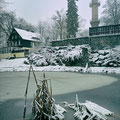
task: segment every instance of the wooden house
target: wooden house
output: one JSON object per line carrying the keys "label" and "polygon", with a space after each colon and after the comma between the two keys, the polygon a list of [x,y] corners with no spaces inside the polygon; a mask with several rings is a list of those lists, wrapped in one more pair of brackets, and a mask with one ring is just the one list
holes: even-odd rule
{"label": "wooden house", "polygon": [[12,31],[12,32],[9,37],[7,42],[7,46],[0,49],[0,58],[3,59],[1,58],[17,57],[24,57],[28,56],[30,50],[34,48],[35,46],[39,45],[44,38],[40,35],[41,34],[31,32],[24,30],[16,28],[15,27]]}

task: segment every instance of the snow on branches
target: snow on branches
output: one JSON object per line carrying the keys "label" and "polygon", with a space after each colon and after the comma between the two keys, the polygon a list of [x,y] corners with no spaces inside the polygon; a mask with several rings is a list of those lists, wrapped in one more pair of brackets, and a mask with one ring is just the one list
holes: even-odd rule
{"label": "snow on branches", "polygon": [[34,64],[36,66],[47,66],[51,65],[54,66],[58,65],[63,66],[63,65],[70,66],[74,66],[78,65],[78,66],[84,63],[85,60],[83,60],[84,55],[83,54],[83,48],[90,49],[90,47],[86,45],[77,46],[73,46],[69,45],[71,46],[55,47],[49,47],[45,48],[45,47],[38,50],[38,52],[34,53],[31,54],[28,58],[28,60],[32,62],[32,64]]}

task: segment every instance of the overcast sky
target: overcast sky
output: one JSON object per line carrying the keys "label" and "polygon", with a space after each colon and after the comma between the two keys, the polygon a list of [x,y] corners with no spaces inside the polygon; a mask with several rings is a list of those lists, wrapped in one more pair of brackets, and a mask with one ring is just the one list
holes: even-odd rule
{"label": "overcast sky", "polygon": [[[67,0],[7,0],[5,1],[11,4],[8,4],[6,8],[9,10],[14,11],[15,11],[15,12],[17,16],[18,17],[22,17],[28,22],[32,23],[33,25],[37,25],[38,21],[41,20],[48,20],[46,19],[51,18],[51,16],[55,14],[55,11],[60,10],[62,9],[67,10]],[[85,19],[86,19],[86,23],[85,28],[91,27],[90,26],[89,22],[91,18],[91,7],[90,9],[89,4],[91,0],[79,0],[77,3],[78,8],[78,12],[79,16],[80,16]],[[101,6],[99,8],[99,18],[101,15],[101,13],[103,9],[102,8],[102,7],[105,3],[106,0],[100,0],[101,2]]]}

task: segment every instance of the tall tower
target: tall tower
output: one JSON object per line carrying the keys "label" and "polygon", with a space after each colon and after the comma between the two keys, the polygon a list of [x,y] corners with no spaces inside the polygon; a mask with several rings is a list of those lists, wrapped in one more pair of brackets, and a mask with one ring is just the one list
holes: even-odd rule
{"label": "tall tower", "polygon": [[100,20],[99,22],[98,15],[98,7],[100,6],[100,2],[97,0],[92,0],[90,4],[90,6],[92,9],[92,20],[90,21],[91,25],[91,27],[95,27],[99,26]]}

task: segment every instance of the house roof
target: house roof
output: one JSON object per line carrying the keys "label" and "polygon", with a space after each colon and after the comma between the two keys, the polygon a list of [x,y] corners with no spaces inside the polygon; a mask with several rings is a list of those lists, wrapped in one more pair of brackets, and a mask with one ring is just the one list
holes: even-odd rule
{"label": "house roof", "polygon": [[40,34],[31,32],[24,30],[16,28],[14,28],[17,32],[22,38],[22,39],[26,40],[39,42],[44,39]]}

